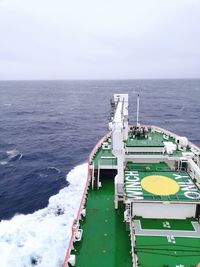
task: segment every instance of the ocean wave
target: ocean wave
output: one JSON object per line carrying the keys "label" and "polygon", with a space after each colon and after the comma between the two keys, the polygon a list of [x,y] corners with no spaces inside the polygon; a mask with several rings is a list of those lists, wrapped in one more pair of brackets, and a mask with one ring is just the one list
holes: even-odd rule
{"label": "ocean wave", "polygon": [[7,106],[12,106],[12,103],[5,103],[2,105]]}
{"label": "ocean wave", "polygon": [[53,170],[57,172],[57,173],[61,173],[61,170],[55,167],[48,167],[49,170]]}
{"label": "ocean wave", "polygon": [[12,149],[14,150],[10,150],[6,151],[6,155],[7,154],[10,161],[17,160],[18,159],[19,160],[24,156],[16,149]]}
{"label": "ocean wave", "polygon": [[10,220],[1,221],[0,226],[0,249],[1,267],[23,267],[21,266],[30,267],[36,266],[39,267],[60,267],[62,264],[71,233],[71,226],[76,215],[84,188],[87,177],[87,164],[83,164],[76,167],[70,171],[66,178],[70,185],[61,190],[57,195],[50,197],[48,206],[45,208],[37,211],[32,214],[24,215],[16,215]]}
{"label": "ocean wave", "polygon": [[0,165],[4,165],[8,164],[8,161],[0,161]]}

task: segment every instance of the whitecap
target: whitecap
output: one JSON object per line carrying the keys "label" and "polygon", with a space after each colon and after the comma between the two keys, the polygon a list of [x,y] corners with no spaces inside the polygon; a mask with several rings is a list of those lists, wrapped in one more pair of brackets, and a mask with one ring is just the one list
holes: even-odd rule
{"label": "whitecap", "polygon": [[0,161],[0,165],[5,165],[9,163],[6,161]]}
{"label": "whitecap", "polygon": [[71,227],[79,207],[82,195],[87,178],[87,164],[82,164],[70,171],[66,178],[70,185],[61,190],[57,195],[50,197],[48,206],[45,208],[37,211],[32,214],[24,215],[16,215],[10,220],[1,221],[0,226],[0,251],[1,267],[19,267],[23,266],[30,267],[34,266],[34,264],[38,267],[60,267],[63,262],[67,247],[71,234]]}
{"label": "whitecap", "polygon": [[19,151],[16,149],[12,149],[14,150],[10,150],[6,151],[7,154],[10,159],[11,159],[17,156],[18,154],[19,156]]}
{"label": "whitecap", "polygon": [[4,106],[12,106],[12,103],[4,103]]}
{"label": "whitecap", "polygon": [[6,151],[7,154],[9,159],[12,160],[18,160],[16,159],[21,160],[23,156],[24,155],[20,153],[17,149],[12,149],[14,150],[10,150]]}

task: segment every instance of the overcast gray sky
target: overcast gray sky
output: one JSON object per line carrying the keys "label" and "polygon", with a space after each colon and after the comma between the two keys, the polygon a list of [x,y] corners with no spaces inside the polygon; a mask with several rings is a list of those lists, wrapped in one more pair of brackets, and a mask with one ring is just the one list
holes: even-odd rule
{"label": "overcast gray sky", "polygon": [[200,78],[200,0],[97,0],[0,0],[0,79],[76,79],[151,78]]}

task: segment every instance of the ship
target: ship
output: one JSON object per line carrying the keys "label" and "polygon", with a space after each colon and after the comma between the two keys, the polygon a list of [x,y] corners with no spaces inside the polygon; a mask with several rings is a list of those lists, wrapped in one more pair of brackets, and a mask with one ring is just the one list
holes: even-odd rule
{"label": "ship", "polygon": [[96,144],[89,157],[88,164],[88,176],[78,212],[72,226],[71,236],[64,260],[63,267],[75,266],[80,267],[195,267],[200,266],[200,148],[187,139],[161,127],[139,123],[139,95],[135,104],[137,112],[135,125],[129,125],[128,112],[128,94],[115,94],[111,104],[111,109],[108,133]]}

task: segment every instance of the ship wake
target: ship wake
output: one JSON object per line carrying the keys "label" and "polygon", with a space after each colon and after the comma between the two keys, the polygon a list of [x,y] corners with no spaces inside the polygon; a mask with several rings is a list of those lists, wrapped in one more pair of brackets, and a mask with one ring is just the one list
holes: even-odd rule
{"label": "ship wake", "polygon": [[45,208],[37,211],[32,214],[24,215],[16,215],[10,220],[5,220],[0,222],[0,251],[1,267],[31,267],[35,266],[40,267],[58,267],[62,266],[63,261],[65,254],[71,235],[71,227],[79,207],[84,188],[87,178],[87,164],[83,164],[76,167],[69,172],[66,178],[70,185],[61,190],[57,195],[50,197],[48,206]]}

